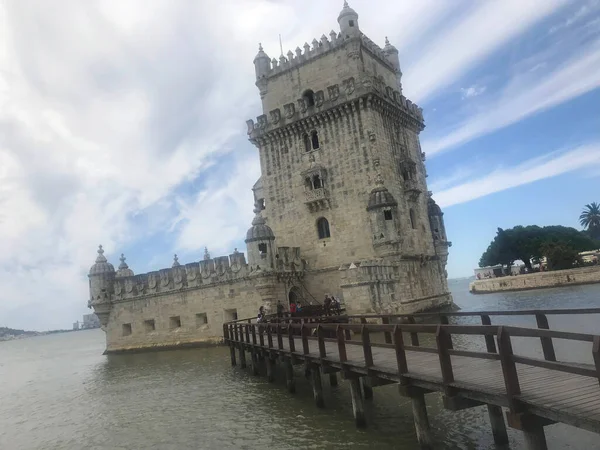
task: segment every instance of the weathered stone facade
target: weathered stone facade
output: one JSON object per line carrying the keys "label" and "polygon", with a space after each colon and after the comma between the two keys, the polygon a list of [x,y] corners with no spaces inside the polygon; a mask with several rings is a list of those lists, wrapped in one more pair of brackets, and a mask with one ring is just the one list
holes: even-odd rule
{"label": "weathered stone facade", "polygon": [[[136,276],[111,272],[102,254],[90,273],[91,301],[107,332],[108,350],[209,341],[220,337],[222,321],[232,318],[223,312],[235,310],[240,318],[254,316],[259,305],[281,300],[285,305],[292,295],[309,302],[329,294],[342,298],[349,313],[383,313],[410,312],[450,304],[445,268],[449,248],[441,211],[426,189],[425,155],[420,149],[419,134],[424,128],[422,110],[402,95],[401,73],[397,50],[387,41],[383,50],[360,32],[357,13],[346,4],[338,18],[340,33],[332,32],[278,59],[271,60],[261,47],[255,59],[256,83],[262,100],[263,112],[256,120],[247,120],[249,140],[259,149],[262,175],[253,188],[257,215],[246,237],[248,264],[241,253]],[[207,314],[207,325],[196,321],[197,314]],[[146,323],[154,319],[154,329]],[[170,317],[182,318],[171,323]]]}

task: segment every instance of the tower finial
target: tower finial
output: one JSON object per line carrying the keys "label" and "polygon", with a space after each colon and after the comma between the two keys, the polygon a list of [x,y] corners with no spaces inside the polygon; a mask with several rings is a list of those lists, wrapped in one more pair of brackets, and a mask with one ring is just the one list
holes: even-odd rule
{"label": "tower finial", "polygon": [[208,251],[207,247],[205,247],[204,256],[204,260],[209,260],[211,258],[210,255],[209,251]]}
{"label": "tower finial", "polygon": [[174,254],[174,259],[172,267],[179,267],[180,265],[180,263],[179,263],[177,254]]}
{"label": "tower finial", "polygon": [[263,51],[262,43],[259,43],[259,51]]}
{"label": "tower finial", "polygon": [[126,261],[126,259],[123,253],[122,253],[120,257],[120,262],[119,269],[127,269],[128,267],[128,266],[125,261]]}
{"label": "tower finial", "polygon": [[350,7],[349,6],[347,0],[344,0],[344,5],[342,5],[346,8]]}
{"label": "tower finial", "polygon": [[97,254],[98,254],[95,262],[98,263],[103,263],[108,261],[104,255],[104,250],[102,245],[99,245],[97,252]]}
{"label": "tower finial", "polygon": [[385,44],[388,45],[390,44],[388,37],[386,35],[385,40]]}

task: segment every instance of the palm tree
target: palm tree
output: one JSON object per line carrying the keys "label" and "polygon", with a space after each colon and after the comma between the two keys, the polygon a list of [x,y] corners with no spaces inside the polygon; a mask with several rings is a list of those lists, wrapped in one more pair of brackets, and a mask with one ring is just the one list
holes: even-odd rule
{"label": "palm tree", "polygon": [[600,239],[600,204],[593,202],[591,204],[587,204],[579,217],[581,225],[585,228],[587,228],[592,238]]}

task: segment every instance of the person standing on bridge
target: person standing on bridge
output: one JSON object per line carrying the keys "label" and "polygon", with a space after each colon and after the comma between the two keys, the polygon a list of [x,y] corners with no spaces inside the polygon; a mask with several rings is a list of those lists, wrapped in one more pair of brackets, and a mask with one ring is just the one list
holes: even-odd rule
{"label": "person standing on bridge", "polygon": [[257,317],[257,323],[261,323],[264,322],[265,319],[264,306],[260,306]]}
{"label": "person standing on bridge", "polygon": [[283,318],[284,308],[280,300],[278,300],[277,307],[277,317],[279,318]]}
{"label": "person standing on bridge", "polygon": [[324,307],[324,314],[327,316],[329,316],[331,312],[331,304],[332,302],[330,297],[328,296],[330,295],[326,295],[324,301],[323,305]]}

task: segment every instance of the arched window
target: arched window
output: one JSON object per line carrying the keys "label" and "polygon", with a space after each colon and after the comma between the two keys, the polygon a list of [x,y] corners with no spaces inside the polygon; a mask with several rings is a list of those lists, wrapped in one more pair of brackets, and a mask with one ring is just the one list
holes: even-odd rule
{"label": "arched window", "polygon": [[331,237],[330,236],[330,231],[329,224],[326,218],[322,217],[317,220],[317,224],[318,234],[319,239],[323,239]]}
{"label": "arched window", "polygon": [[415,229],[416,227],[416,223],[414,210],[411,208],[409,211],[410,220],[412,229]]}
{"label": "arched window", "polygon": [[311,107],[314,106],[315,103],[314,98],[314,93],[312,90],[308,90],[304,92],[303,96],[307,107]]}
{"label": "arched window", "polygon": [[311,140],[308,134],[305,133],[303,136],[304,145],[305,147],[305,151],[308,152],[312,150]]}
{"label": "arched window", "polygon": [[317,189],[322,188],[322,181],[317,173],[313,178],[313,185],[314,189]]}
{"label": "arched window", "polygon": [[384,219],[387,221],[391,221],[392,219],[392,211],[390,209],[386,209],[385,211],[384,209]]}
{"label": "arched window", "polygon": [[316,130],[311,131],[311,135],[312,149],[318,149],[319,147],[319,142],[318,135]]}
{"label": "arched window", "polygon": [[310,177],[306,177],[305,180],[305,188],[308,190],[313,190],[313,188],[312,181]]}
{"label": "arched window", "polygon": [[259,243],[258,245],[258,249],[261,256],[266,255],[267,251],[267,245],[264,243]]}

